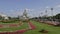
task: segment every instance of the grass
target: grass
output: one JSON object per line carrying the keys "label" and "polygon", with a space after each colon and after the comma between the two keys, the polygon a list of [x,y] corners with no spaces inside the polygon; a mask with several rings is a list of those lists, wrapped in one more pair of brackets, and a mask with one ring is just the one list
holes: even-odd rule
{"label": "grass", "polygon": [[56,27],[49,25],[41,23],[35,21],[31,21],[36,27],[36,29],[34,30],[30,30],[24,33],[25,34],[44,34],[38,31],[42,30],[40,29],[45,29],[49,31],[47,34],[60,34],[60,27]]}
{"label": "grass", "polygon": [[[25,34],[44,34],[40,32],[38,32],[42,29],[44,29],[50,31],[46,34],[60,34],[60,27],[56,27],[49,25],[37,22],[32,20],[31,22],[36,26],[36,29],[34,30],[30,30],[24,33]],[[21,27],[15,28],[17,27],[5,28],[0,28],[0,31],[14,31],[22,29],[28,28],[28,24],[24,22],[23,25],[19,26]],[[5,24],[6,24],[6,23],[5,22]]]}
{"label": "grass", "polygon": [[[3,31],[1,32],[6,31],[14,31],[22,29],[28,28],[27,22],[26,24],[24,21],[23,25],[22,25],[19,27],[14,27],[4,28],[0,28],[0,31]],[[5,22],[5,24],[6,24],[6,23]]]}
{"label": "grass", "polygon": [[20,21],[17,20],[11,20],[7,21],[1,21],[1,23],[16,23]]}

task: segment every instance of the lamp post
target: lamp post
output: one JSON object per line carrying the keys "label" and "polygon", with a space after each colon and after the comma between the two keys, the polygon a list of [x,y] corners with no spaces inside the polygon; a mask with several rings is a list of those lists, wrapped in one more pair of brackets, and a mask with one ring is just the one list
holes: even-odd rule
{"label": "lamp post", "polygon": [[38,19],[40,22],[41,17],[39,13]]}
{"label": "lamp post", "polygon": [[[47,18],[47,9],[45,12],[45,19],[48,19]],[[46,21],[48,20],[44,20]]]}
{"label": "lamp post", "polygon": [[52,11],[51,15],[53,16],[53,8],[51,8],[51,13]]}
{"label": "lamp post", "polygon": [[47,9],[45,12],[45,17],[47,17]]}
{"label": "lamp post", "polygon": [[42,15],[43,13],[41,11],[41,20],[43,23],[43,16]]}
{"label": "lamp post", "polygon": [[51,18],[53,22],[53,17],[52,19],[53,15],[53,8],[51,8],[51,13],[52,17]]}

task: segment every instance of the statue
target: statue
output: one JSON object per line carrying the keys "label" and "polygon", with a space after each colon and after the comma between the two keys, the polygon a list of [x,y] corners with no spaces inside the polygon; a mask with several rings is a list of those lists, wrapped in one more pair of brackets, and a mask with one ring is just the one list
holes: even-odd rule
{"label": "statue", "polygon": [[22,16],[19,18],[24,21],[28,21],[29,18],[27,13],[27,9],[25,9]]}

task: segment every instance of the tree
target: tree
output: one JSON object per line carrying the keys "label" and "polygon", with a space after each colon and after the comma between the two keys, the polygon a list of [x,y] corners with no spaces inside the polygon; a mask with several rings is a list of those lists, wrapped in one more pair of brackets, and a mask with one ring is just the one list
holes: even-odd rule
{"label": "tree", "polygon": [[58,14],[54,17],[56,17],[56,19],[60,19],[60,14]]}
{"label": "tree", "polygon": [[10,19],[11,19],[11,17],[7,17]]}

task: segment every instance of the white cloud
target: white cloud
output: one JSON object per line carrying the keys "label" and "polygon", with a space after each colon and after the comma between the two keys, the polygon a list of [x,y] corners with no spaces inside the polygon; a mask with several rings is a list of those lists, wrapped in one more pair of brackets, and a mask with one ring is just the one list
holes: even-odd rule
{"label": "white cloud", "polygon": [[[14,10],[10,10],[10,14],[11,16],[15,16],[22,15],[24,11],[24,9],[18,9]],[[28,9],[26,8],[28,14],[31,12],[29,11],[34,11],[34,9]]]}
{"label": "white cloud", "polygon": [[48,6],[46,6],[46,9],[51,8]]}
{"label": "white cloud", "polygon": [[30,9],[26,8],[27,11],[34,11],[34,9]]}
{"label": "white cloud", "polygon": [[[36,16],[40,16],[38,15],[42,13],[40,12],[43,12],[42,16],[45,15],[45,10],[49,11],[47,12],[49,16],[50,14],[51,16],[51,9],[50,11],[51,7],[50,6],[46,6],[45,8],[38,9],[34,9],[24,8],[26,9],[28,14],[30,14],[28,15],[32,17]],[[11,17],[12,15],[19,16],[17,15],[22,15],[24,11],[24,9],[18,9],[14,10],[10,10]],[[54,9],[53,13],[55,14],[59,12],[60,10],[60,5],[57,5],[53,7]]]}
{"label": "white cloud", "polygon": [[60,5],[55,6],[58,8],[60,8]]}

